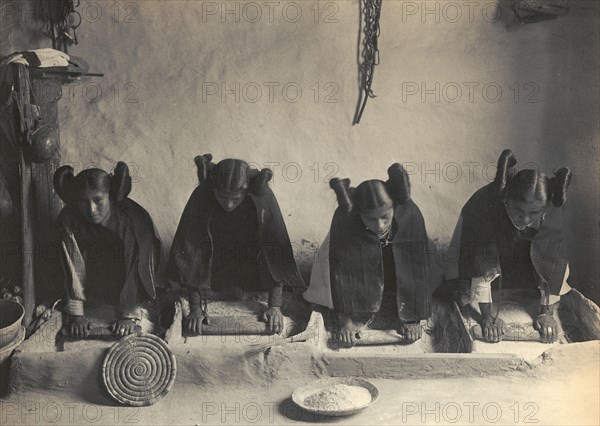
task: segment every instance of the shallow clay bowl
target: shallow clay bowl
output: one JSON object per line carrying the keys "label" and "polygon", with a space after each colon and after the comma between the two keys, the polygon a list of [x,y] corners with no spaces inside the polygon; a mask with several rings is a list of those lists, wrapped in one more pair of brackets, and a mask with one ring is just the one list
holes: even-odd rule
{"label": "shallow clay bowl", "polygon": [[0,299],[0,347],[3,347],[9,344],[16,338],[18,333],[21,329],[21,324],[24,314],[24,309],[21,304],[12,300]]}
{"label": "shallow clay bowl", "polygon": [[[379,393],[377,387],[368,381],[359,378],[351,377],[340,377],[336,378],[330,378],[320,379],[303,386],[294,390],[292,394],[292,401],[307,412],[328,416],[346,416],[354,414],[364,409],[372,404],[377,400]],[[369,403],[354,407],[350,409],[340,410],[328,410],[324,408],[319,408],[309,407],[305,405],[306,398],[330,386],[338,385],[343,384],[361,387],[367,389],[371,395],[371,400]]]}

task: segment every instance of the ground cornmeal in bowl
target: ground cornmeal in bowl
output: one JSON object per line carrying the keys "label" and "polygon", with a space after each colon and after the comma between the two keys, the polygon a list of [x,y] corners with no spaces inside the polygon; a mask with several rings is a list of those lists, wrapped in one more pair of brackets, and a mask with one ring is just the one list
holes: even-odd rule
{"label": "ground cornmeal in bowl", "polygon": [[371,393],[365,387],[343,384],[335,384],[327,387],[307,397],[304,401],[305,406],[312,409],[322,409],[339,411],[350,410],[368,405],[372,399]]}

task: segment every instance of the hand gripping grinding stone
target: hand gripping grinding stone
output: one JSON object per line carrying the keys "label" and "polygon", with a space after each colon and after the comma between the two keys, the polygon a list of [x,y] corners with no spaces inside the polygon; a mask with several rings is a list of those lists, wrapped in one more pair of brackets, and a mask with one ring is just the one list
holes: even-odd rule
{"label": "hand gripping grinding stone", "polygon": [[176,360],[167,344],[161,339],[151,334],[137,333],[124,337],[112,346],[104,359],[102,367],[102,375],[106,389],[112,398],[122,404],[132,406],[148,406],[154,404],[170,391],[176,377]]}

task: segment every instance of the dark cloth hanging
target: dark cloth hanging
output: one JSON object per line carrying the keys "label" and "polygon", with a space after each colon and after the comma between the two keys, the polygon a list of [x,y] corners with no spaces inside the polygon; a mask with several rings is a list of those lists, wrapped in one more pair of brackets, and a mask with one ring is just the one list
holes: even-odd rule
{"label": "dark cloth hanging", "polygon": [[502,271],[503,276],[513,278],[518,282],[524,282],[528,277],[518,276],[527,271],[528,265],[532,265],[531,273],[537,285],[543,289],[547,288],[550,294],[558,295],[562,286],[568,261],[566,243],[563,231],[564,209],[551,206],[547,207],[543,221],[538,230],[527,229],[521,232],[514,229],[506,212],[504,204],[494,183],[490,183],[476,192],[467,202],[462,210],[462,226],[460,242],[459,269],[459,278],[464,279],[492,276]]}
{"label": "dark cloth hanging", "polygon": [[384,276],[384,294],[396,295],[397,290],[396,277],[394,256],[392,244],[388,244],[381,247],[382,255],[382,260]]}
{"label": "dark cloth hanging", "polygon": [[[411,199],[407,203],[395,206],[394,216],[395,230],[391,245],[391,260],[389,248],[382,250],[379,240],[375,234],[366,229],[357,213],[347,214],[341,209],[337,209],[332,220],[329,253],[329,264],[332,299],[335,311],[348,314],[359,313],[374,313],[380,310],[385,287],[393,288],[388,281],[395,280],[395,292],[399,318],[404,321],[414,321],[429,318],[431,306],[431,293],[442,280],[442,274],[435,266],[432,258],[436,253],[427,235],[423,217],[418,207]],[[384,274],[391,266],[395,274]]]}
{"label": "dark cloth hanging", "polygon": [[[140,205],[128,198],[121,202],[112,204],[110,216],[106,224],[93,224],[83,218],[77,209],[69,205],[64,207],[58,219],[58,228],[61,235],[63,259],[68,299],[77,311],[81,301],[93,305],[106,303],[130,309],[156,297],[156,277],[160,256],[160,243],[149,215]],[[76,245],[71,244],[74,238]]]}
{"label": "dark cloth hanging", "polygon": [[164,263],[164,256],[161,256],[162,250],[162,244],[159,235],[149,214],[143,207],[130,198],[126,198],[118,204],[118,208],[130,218],[134,233],[135,241],[138,247],[137,268],[138,274],[144,288],[149,297],[156,297],[155,289],[158,287],[164,287],[162,281],[158,279],[157,274],[160,267],[161,259]]}
{"label": "dark cloth hanging", "polygon": [[500,242],[500,252],[507,254],[500,257],[500,266],[502,273],[503,288],[508,289],[515,289],[528,287],[537,288],[538,283],[534,275],[534,268],[531,259],[531,239],[521,235],[515,228],[514,231]]}
{"label": "dark cloth hanging", "polygon": [[[206,290],[223,287],[231,284],[245,286],[250,289],[270,290],[277,285],[306,288],[298,270],[285,224],[273,192],[268,188],[261,194],[250,192],[244,202],[229,214],[220,207],[208,185],[200,184],[193,192],[184,210],[175,235],[167,267],[167,277],[184,286]],[[227,259],[228,254],[234,256],[243,257],[244,261],[236,266]],[[251,276],[245,277],[244,272],[249,272]],[[218,276],[212,277],[216,270]],[[236,253],[236,247],[242,250]]]}
{"label": "dark cloth hanging", "polygon": [[[119,215],[113,215],[108,227],[92,224],[80,218],[74,223],[65,227],[73,232],[79,250],[84,261],[85,275],[85,282],[83,286],[86,304],[99,305],[105,303],[113,305],[120,305],[121,291],[128,293],[127,299],[137,299],[138,288],[135,279],[131,280],[129,285],[125,285],[128,274],[134,275],[134,270],[127,270],[126,265],[131,258],[137,254],[137,247],[132,247],[133,237],[130,232],[130,228],[118,226],[123,222],[122,217],[115,220]],[[60,218],[63,222],[69,220],[66,213]],[[125,253],[126,244],[131,252]]]}
{"label": "dark cloth hanging", "polygon": [[224,211],[212,216],[209,225],[210,233],[213,239],[213,252],[211,268],[211,290],[219,292],[237,285],[247,291],[268,291],[276,285],[266,267],[266,262],[259,244],[259,226],[256,207],[251,197],[247,197],[235,210],[228,212]]}

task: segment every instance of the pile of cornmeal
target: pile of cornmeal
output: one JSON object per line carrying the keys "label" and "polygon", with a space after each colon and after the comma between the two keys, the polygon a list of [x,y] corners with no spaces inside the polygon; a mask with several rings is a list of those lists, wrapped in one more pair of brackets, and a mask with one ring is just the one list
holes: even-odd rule
{"label": "pile of cornmeal", "polygon": [[337,411],[352,409],[364,406],[371,402],[372,397],[369,391],[363,387],[343,384],[336,384],[323,389],[306,398],[304,403],[308,408],[317,409],[323,409]]}

